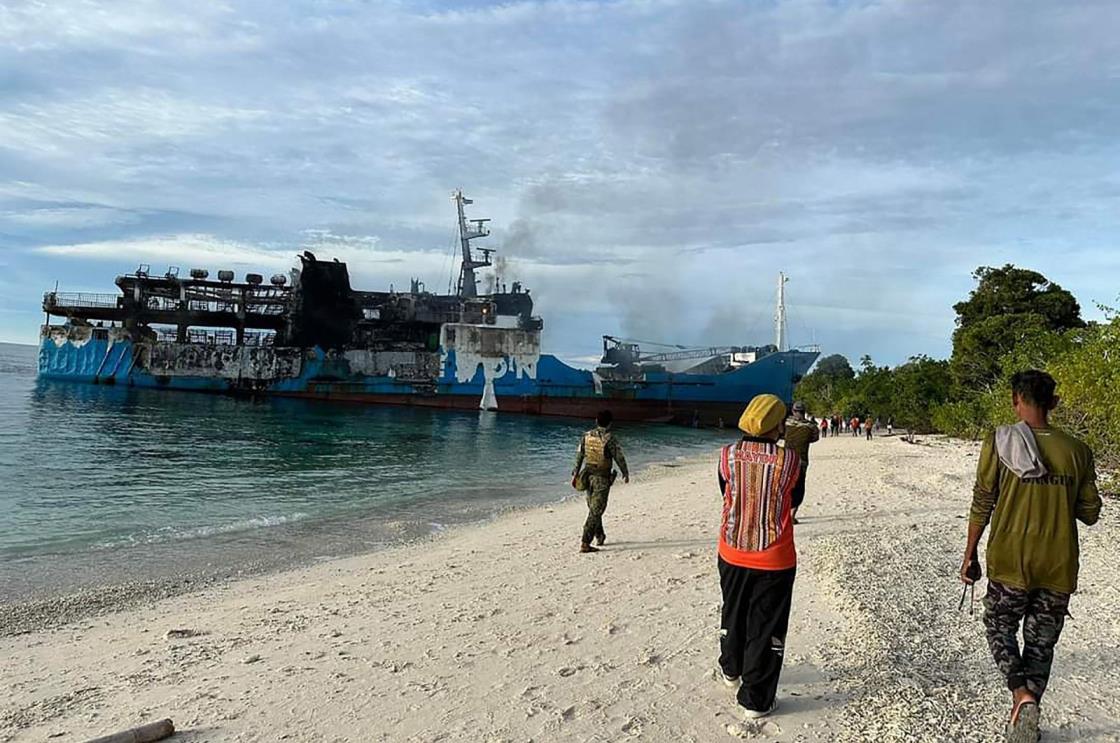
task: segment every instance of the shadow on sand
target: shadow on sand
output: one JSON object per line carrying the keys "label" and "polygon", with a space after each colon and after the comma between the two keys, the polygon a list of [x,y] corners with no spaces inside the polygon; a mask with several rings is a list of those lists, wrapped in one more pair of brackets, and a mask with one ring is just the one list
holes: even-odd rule
{"label": "shadow on sand", "polygon": [[708,540],[678,540],[637,542],[621,541],[611,541],[609,537],[606,543],[601,549],[605,552],[639,550],[689,549],[706,551],[710,549],[714,560],[715,552],[715,538]]}

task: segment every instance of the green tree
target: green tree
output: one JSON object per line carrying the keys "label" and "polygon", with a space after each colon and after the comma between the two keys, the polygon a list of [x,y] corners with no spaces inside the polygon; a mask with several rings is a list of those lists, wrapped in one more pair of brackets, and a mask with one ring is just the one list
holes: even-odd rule
{"label": "green tree", "polygon": [[[1084,439],[1094,449],[1099,467],[1114,478],[1120,468],[1120,316],[1113,314],[1109,322],[1066,333],[1066,348],[1052,359],[1046,368],[1055,377],[1060,401],[1054,416],[1055,424]],[[1111,485],[1117,484],[1113,478]]]}
{"label": "green tree", "polygon": [[1073,295],[1037,272],[1007,264],[1001,268],[979,267],[973,275],[979,283],[967,299],[954,305],[957,316],[957,328],[953,336],[953,350],[950,367],[960,398],[991,391],[1002,375],[1001,359],[1026,338],[1047,330],[1061,332],[1086,326],[1080,315],[1080,307]]}
{"label": "green tree", "polygon": [[858,416],[862,419],[868,416],[875,418],[885,418],[890,413],[893,381],[892,380],[893,373],[889,367],[875,365],[870,356],[865,355],[861,358],[860,367],[852,391],[844,401],[845,416]]}
{"label": "green tree", "polygon": [[999,315],[975,321],[955,331],[950,366],[953,378],[960,389],[962,396],[990,391],[1002,376],[1004,358],[1022,344],[1029,343],[1052,331],[1042,315],[1031,313]]}
{"label": "green tree", "polygon": [[908,362],[895,368],[892,374],[891,414],[897,425],[911,432],[928,433],[935,429],[933,418],[934,409],[948,401],[952,385],[948,362],[922,355],[909,358]]}
{"label": "green tree", "polygon": [[835,354],[819,360],[813,370],[796,386],[795,397],[805,403],[812,414],[820,416],[828,416],[841,409],[844,398],[850,393],[855,373],[847,359],[843,355]]}
{"label": "green tree", "polygon": [[855,377],[855,372],[852,368],[847,358],[839,354],[833,354],[819,360],[811,373],[835,380],[846,379],[851,379]]}
{"label": "green tree", "polygon": [[972,275],[979,283],[967,299],[954,305],[958,318],[958,326],[964,328],[993,317],[1005,315],[1034,314],[1041,315],[1050,329],[1062,331],[1086,326],[1080,315],[1080,306],[1072,294],[1038,272],[1008,264],[1000,268],[980,267]]}
{"label": "green tree", "polygon": [[[975,364],[984,366],[991,379],[983,387],[963,388],[956,383],[949,400],[932,410],[932,422],[935,430],[957,437],[975,439],[996,426],[1015,422],[1015,416],[1010,403],[1010,378],[1017,371],[1030,368],[1046,369],[1053,359],[1070,350],[1075,335],[1084,331],[1056,332],[1048,328],[1037,314],[1007,318],[995,318],[977,323],[971,327],[982,329],[980,335],[991,339],[999,335],[998,342],[990,342],[984,346],[971,346],[972,339],[967,330],[963,342]],[[951,363],[952,375],[955,383],[961,370]],[[993,327],[999,328],[1000,333],[992,332]],[[969,370],[977,373],[978,365]]]}

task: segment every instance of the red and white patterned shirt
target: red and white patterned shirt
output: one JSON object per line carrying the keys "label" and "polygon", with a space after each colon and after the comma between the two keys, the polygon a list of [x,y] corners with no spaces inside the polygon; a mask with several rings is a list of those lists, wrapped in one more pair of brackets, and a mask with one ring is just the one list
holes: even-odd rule
{"label": "red and white patterned shirt", "polygon": [[793,539],[792,514],[792,492],[800,473],[800,461],[797,453],[766,440],[745,438],[739,442],[725,446],[720,451],[719,478],[723,491],[724,501],[719,540],[719,555],[729,564],[761,570],[784,570],[796,567],[796,552]]}

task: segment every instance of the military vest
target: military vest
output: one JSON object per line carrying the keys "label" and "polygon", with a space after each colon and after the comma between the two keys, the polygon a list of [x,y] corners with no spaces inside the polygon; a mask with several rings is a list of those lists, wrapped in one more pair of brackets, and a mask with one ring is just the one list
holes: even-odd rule
{"label": "military vest", "polygon": [[583,445],[585,461],[587,468],[596,473],[609,473],[612,466],[612,460],[607,448],[611,438],[611,433],[595,429],[585,433],[583,439]]}

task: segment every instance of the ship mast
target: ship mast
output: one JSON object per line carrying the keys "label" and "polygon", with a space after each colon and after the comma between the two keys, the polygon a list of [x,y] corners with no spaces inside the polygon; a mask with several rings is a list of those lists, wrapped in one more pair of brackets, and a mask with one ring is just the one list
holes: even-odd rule
{"label": "ship mast", "polygon": [[783,272],[780,272],[778,279],[777,304],[775,318],[775,331],[776,333],[775,344],[779,352],[788,350],[787,341],[787,323],[785,301],[785,285],[788,279]]}
{"label": "ship mast", "polygon": [[478,296],[475,269],[491,266],[492,249],[482,247],[483,260],[474,260],[470,243],[475,239],[488,236],[490,232],[485,225],[490,219],[467,219],[464,207],[474,202],[464,196],[459,189],[453,196],[457,207],[459,234],[462,252],[462,260],[457,295],[462,298],[474,298]]}

